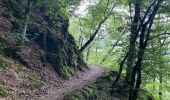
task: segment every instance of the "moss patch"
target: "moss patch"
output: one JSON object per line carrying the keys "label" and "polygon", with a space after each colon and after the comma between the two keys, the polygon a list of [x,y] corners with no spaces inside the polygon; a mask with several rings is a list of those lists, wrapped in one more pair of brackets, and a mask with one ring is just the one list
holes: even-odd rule
{"label": "moss patch", "polygon": [[[81,89],[76,91],[74,91],[69,94],[65,96],[64,100],[77,100],[75,99],[80,100],[111,100],[112,96],[107,89],[111,86],[111,82],[112,83],[114,78],[113,77],[111,73],[107,73],[97,79],[95,82],[92,82]],[[72,98],[73,98],[74,96],[74,99],[69,99]]]}
{"label": "moss patch", "polygon": [[[32,91],[33,90],[41,91],[43,84],[38,78],[35,76],[34,75],[31,75],[29,76],[29,81],[23,81],[23,82],[21,82],[21,87],[27,90],[31,90]],[[30,82],[29,82],[30,81]]]}
{"label": "moss patch", "polygon": [[8,65],[4,58],[0,55],[0,68],[6,69],[8,66]]}
{"label": "moss patch", "polygon": [[10,95],[10,94],[7,88],[2,85],[0,85],[0,97],[6,97]]}
{"label": "moss patch", "polygon": [[6,97],[10,95],[10,90],[6,85],[6,83],[2,80],[0,80],[0,97]]}

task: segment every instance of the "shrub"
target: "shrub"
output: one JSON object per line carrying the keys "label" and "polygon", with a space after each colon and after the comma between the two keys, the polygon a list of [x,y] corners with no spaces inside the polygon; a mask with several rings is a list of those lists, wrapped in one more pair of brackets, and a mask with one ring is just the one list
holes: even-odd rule
{"label": "shrub", "polygon": [[1,68],[5,69],[8,65],[2,56],[0,54],[0,68]]}
{"label": "shrub", "polygon": [[0,80],[0,97],[6,97],[10,95],[9,91],[11,91],[5,86],[5,82],[2,80]]}

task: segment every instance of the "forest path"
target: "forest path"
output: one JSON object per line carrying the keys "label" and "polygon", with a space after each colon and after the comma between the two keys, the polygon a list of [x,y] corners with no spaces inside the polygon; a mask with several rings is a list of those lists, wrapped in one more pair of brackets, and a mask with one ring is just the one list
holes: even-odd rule
{"label": "forest path", "polygon": [[103,74],[105,70],[96,65],[92,65],[90,69],[91,70],[88,70],[84,72],[80,72],[75,76],[70,79],[65,81],[62,86],[58,88],[59,87],[51,87],[48,91],[47,89],[47,94],[40,98],[40,100],[62,100],[65,95],[77,89],[80,89],[81,88],[89,82],[95,79]]}

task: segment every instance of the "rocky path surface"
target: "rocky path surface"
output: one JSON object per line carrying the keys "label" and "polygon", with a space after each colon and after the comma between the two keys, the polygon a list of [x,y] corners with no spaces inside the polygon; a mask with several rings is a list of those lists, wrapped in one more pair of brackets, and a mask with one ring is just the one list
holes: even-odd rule
{"label": "rocky path surface", "polygon": [[40,96],[40,100],[62,100],[65,95],[77,89],[80,89],[81,88],[88,83],[88,82],[93,80],[100,76],[104,73],[104,69],[94,65],[92,65],[90,69],[91,70],[88,70],[84,72],[79,72],[77,75],[66,81],[65,81],[61,87],[52,87],[48,89],[50,90],[47,90],[47,94],[46,94],[41,97]]}

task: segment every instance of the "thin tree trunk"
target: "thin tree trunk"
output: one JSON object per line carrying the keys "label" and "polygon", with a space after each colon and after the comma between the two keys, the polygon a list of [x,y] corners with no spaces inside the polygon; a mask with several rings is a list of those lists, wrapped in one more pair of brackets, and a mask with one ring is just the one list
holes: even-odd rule
{"label": "thin tree trunk", "polygon": [[162,95],[162,88],[163,76],[161,73],[159,76],[159,83],[160,81],[159,86],[159,96],[160,100],[163,100]]}
{"label": "thin tree trunk", "polygon": [[82,29],[82,25],[80,21],[80,18],[79,20],[80,26],[79,31],[80,29],[80,34],[78,44],[79,42],[79,47],[82,48],[83,38]]}
{"label": "thin tree trunk", "polygon": [[[47,33],[45,33],[44,36],[44,41],[43,39],[44,45],[45,53],[46,51],[46,41]],[[44,65],[43,63],[44,67],[46,66],[45,63],[47,62],[46,55],[43,55]]]}
{"label": "thin tree trunk", "polygon": [[[104,13],[104,18],[105,19],[101,20],[96,29],[92,35],[89,39],[82,47],[82,48],[79,49],[79,52],[83,52],[94,39],[98,33],[103,23],[111,16],[113,9],[115,5],[116,4],[114,4],[111,9],[109,13],[106,15]],[[109,3],[109,0],[108,1]],[[107,6],[108,6],[108,5],[107,4]],[[105,13],[106,13],[106,12],[105,11]]]}
{"label": "thin tree trunk", "polygon": [[90,51],[91,47],[88,47],[87,53],[86,56],[86,60],[88,63]]}
{"label": "thin tree trunk", "polygon": [[[154,75],[153,79],[153,83],[157,82],[156,81],[155,78],[156,78]],[[155,85],[153,85],[153,89],[155,92]]]}
{"label": "thin tree trunk", "polygon": [[97,28],[93,34],[89,39],[82,47],[82,49],[81,47],[79,51],[82,52],[86,49],[88,45],[92,42],[98,33],[103,23],[107,20],[109,16],[107,17],[99,23],[98,27]]}
{"label": "thin tree trunk", "polygon": [[100,63],[101,64],[107,59],[109,55],[117,45],[120,40],[121,39],[117,40],[116,42],[108,52],[106,56],[104,57]]}
{"label": "thin tree trunk", "polygon": [[122,61],[121,61],[119,69],[119,72],[116,78],[116,79],[113,84],[114,86],[120,79],[120,77],[123,70],[123,66],[127,58],[129,53],[126,53],[126,55]]}
{"label": "thin tree trunk", "polygon": [[23,33],[22,39],[23,37],[23,42],[24,42],[26,38],[26,34],[28,26],[29,18],[31,13],[32,3],[34,3],[30,0],[27,0],[26,3],[25,13],[25,17],[24,22],[25,20],[24,24]]}

